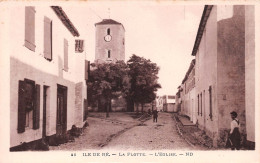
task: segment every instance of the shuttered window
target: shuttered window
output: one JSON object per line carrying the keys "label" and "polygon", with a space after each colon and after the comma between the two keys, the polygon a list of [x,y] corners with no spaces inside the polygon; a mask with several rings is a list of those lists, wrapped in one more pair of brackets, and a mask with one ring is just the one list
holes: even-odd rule
{"label": "shuttered window", "polygon": [[199,113],[199,109],[200,103],[199,105],[200,102],[199,97],[199,93],[197,97],[198,103],[198,107],[197,105],[198,109],[197,112],[199,116],[200,111]]}
{"label": "shuttered window", "polygon": [[25,130],[26,120],[25,103],[25,82],[23,81],[19,81],[18,99],[18,133],[23,133]]}
{"label": "shuttered window", "polygon": [[202,92],[200,95],[201,105],[200,103],[201,111],[200,113],[202,117]]}
{"label": "shuttered window", "polygon": [[213,87],[209,86],[209,113],[210,111],[209,116],[212,121],[213,114],[212,113],[212,88]]}
{"label": "shuttered window", "polygon": [[44,18],[44,56],[47,60],[51,61],[52,59],[52,22],[49,18],[45,17]]}
{"label": "shuttered window", "polygon": [[84,50],[84,40],[75,40],[75,52],[78,53],[82,53]]}
{"label": "shuttered window", "polygon": [[36,88],[35,86],[35,82],[31,80],[26,79],[23,81],[19,81],[18,100],[18,133],[22,133],[24,132],[26,127],[35,129],[39,129],[40,117],[40,85],[36,85]]}
{"label": "shuttered window", "polygon": [[68,42],[65,38],[64,41],[64,70],[67,71],[68,71],[68,67],[69,69],[68,64]]}
{"label": "shuttered window", "polygon": [[33,129],[39,129],[40,115],[40,85],[36,84],[34,96],[35,97],[34,100],[35,106],[34,104],[33,117]]}
{"label": "shuttered window", "polygon": [[35,46],[36,48],[35,43],[35,8],[31,6],[27,6],[26,8],[25,6],[25,41],[24,46],[33,51],[35,51]]}

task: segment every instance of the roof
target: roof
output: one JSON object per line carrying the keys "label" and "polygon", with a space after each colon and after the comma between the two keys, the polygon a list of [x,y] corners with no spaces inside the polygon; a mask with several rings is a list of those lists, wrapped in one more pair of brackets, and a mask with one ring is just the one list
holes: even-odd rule
{"label": "roof", "polygon": [[79,32],[78,31],[74,26],[72,22],[71,22],[66,14],[60,6],[51,6],[51,7],[54,11],[58,17],[69,31],[70,31],[73,36],[77,36],[77,37],[79,36]]}
{"label": "roof", "polygon": [[207,21],[213,7],[213,5],[205,5],[204,9],[200,23],[197,33],[196,39],[194,45],[192,52],[192,54],[190,55],[195,56],[199,47],[201,39],[203,35],[203,32],[205,28]]}
{"label": "roof", "polygon": [[112,19],[103,19],[101,22],[94,24],[97,25],[110,24],[122,24]]}
{"label": "roof", "polygon": [[194,60],[196,59],[193,59],[190,64],[190,66],[187,72],[186,73],[186,74],[182,82],[183,85],[184,83],[188,78],[188,77],[194,66],[196,61]]}
{"label": "roof", "polygon": [[124,29],[124,27],[121,23],[116,21],[112,19],[103,19],[101,22],[95,23],[95,27],[97,25],[105,25],[109,24],[122,25],[123,27]]}

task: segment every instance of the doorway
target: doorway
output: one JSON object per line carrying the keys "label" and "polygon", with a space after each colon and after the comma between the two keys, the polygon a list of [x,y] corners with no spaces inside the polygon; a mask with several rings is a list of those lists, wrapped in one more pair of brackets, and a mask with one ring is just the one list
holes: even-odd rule
{"label": "doorway", "polygon": [[56,131],[56,135],[59,136],[65,135],[67,130],[67,87],[63,86],[58,84],[57,91],[57,116]]}
{"label": "doorway", "polygon": [[42,128],[43,126],[42,133],[42,138],[45,142],[46,136],[46,126],[47,118],[46,120],[47,115],[46,117],[47,111],[47,107],[49,107],[49,86],[45,86],[44,84],[43,90],[44,88],[43,93],[43,121]]}

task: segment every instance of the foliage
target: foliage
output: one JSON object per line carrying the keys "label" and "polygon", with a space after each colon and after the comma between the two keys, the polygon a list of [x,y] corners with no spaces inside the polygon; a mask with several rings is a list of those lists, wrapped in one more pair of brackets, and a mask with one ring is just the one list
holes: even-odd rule
{"label": "foliage", "polygon": [[120,97],[121,96],[125,97],[129,88],[128,79],[128,68],[126,64],[122,61],[118,61],[115,63],[109,63],[95,64],[93,63],[91,64],[92,70],[90,71],[88,83],[87,82],[88,88],[88,92],[90,99],[91,103],[96,103],[98,99],[104,98],[109,104],[111,100],[111,99]]}
{"label": "foliage", "polygon": [[[127,64],[122,61],[118,61],[114,63],[91,64],[92,68],[89,75],[88,86],[88,95],[89,103],[96,103],[103,98],[106,100],[106,106],[111,106],[111,100],[119,97],[120,96],[127,98],[128,102],[131,101],[132,103],[141,104],[143,108],[144,103],[151,103],[156,97],[156,92],[158,88],[161,88],[157,81],[158,77],[159,67],[154,63],[149,60],[139,56],[133,55],[127,62]],[[108,113],[108,107],[106,107]]]}
{"label": "foliage", "polygon": [[130,98],[132,98],[134,102],[138,104],[139,103],[143,105],[143,104],[152,102],[155,99],[156,95],[155,91],[156,92],[158,88],[161,88],[160,83],[159,85],[157,81],[158,77],[159,67],[148,59],[134,55],[132,55],[132,57],[128,60],[127,64],[129,68],[129,69],[130,82],[131,86],[128,94]]}

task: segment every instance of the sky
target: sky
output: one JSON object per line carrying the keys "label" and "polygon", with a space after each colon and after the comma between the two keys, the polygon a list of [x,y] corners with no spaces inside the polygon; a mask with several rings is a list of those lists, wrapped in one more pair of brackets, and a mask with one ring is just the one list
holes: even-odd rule
{"label": "sky", "polygon": [[162,88],[158,90],[157,95],[175,95],[177,91],[177,88],[181,83],[188,69],[192,59],[195,57],[191,55],[204,6],[202,5],[177,5],[173,3],[167,3],[152,1],[153,2],[142,1],[112,2],[114,1],[104,2],[96,2],[90,1],[83,3],[79,3],[72,5],[62,6],[62,7],[74,25],[78,30],[80,34],[80,38],[85,40],[85,45],[86,59],[93,62],[95,58],[95,23],[102,21],[102,19],[106,19],[110,18],[123,24],[125,29],[125,55],[126,61],[134,54],[141,56],[154,62],[160,67],[158,82],[161,84]]}

